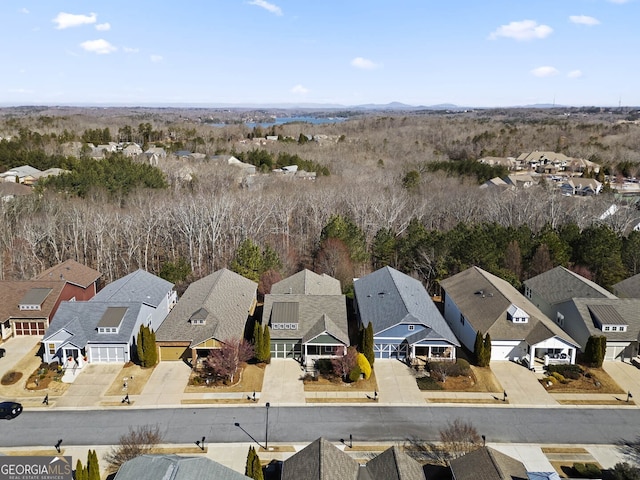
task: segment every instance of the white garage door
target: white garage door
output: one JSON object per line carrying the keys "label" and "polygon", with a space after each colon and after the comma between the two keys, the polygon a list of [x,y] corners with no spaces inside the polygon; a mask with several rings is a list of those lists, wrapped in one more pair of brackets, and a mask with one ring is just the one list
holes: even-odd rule
{"label": "white garage door", "polygon": [[500,346],[492,345],[491,352],[491,360],[496,361],[509,360],[515,350],[513,346]]}
{"label": "white garage door", "polygon": [[120,362],[125,363],[125,358],[124,347],[114,347],[91,347],[91,363],[111,363]]}
{"label": "white garage door", "polygon": [[615,345],[617,346],[608,345],[606,349],[605,355],[605,359],[608,360],[622,360],[621,356],[625,349],[625,347],[623,346]]}

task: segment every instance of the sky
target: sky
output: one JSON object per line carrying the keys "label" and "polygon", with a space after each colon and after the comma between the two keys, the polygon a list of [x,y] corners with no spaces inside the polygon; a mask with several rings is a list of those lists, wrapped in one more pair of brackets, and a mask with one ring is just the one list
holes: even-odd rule
{"label": "sky", "polygon": [[179,1],[107,0],[1,0],[0,5],[0,105],[220,105],[296,105],[327,104],[348,106],[397,102],[413,105],[452,104],[469,107],[491,107],[548,104],[579,106],[640,106],[640,0],[185,0]]}

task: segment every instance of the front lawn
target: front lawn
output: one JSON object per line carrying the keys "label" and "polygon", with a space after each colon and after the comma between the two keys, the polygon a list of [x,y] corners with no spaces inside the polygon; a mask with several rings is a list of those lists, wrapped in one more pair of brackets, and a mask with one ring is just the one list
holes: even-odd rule
{"label": "front lawn", "polygon": [[427,366],[427,370],[424,376],[418,377],[416,379],[419,389],[424,391],[433,390],[437,390],[457,392],[479,392],[498,393],[503,391],[502,387],[488,366],[484,368],[469,365],[466,361],[459,359],[456,363],[443,363],[433,362]]}
{"label": "front lawn", "polygon": [[333,375],[319,375],[313,378],[309,376],[303,378],[304,388],[304,392],[323,392],[327,391],[334,392],[347,392],[352,391],[373,392],[378,390],[374,369],[368,379],[361,379],[355,382],[344,382],[340,377]]}
{"label": "front lawn", "polygon": [[187,387],[185,389],[185,393],[217,392],[222,393],[227,392],[231,393],[236,392],[261,392],[264,374],[265,364],[244,364],[236,378],[235,382],[230,384],[226,384],[220,381],[216,382],[212,381],[207,382],[207,377],[201,372],[192,371]]}
{"label": "front lawn", "polygon": [[626,393],[619,386],[602,368],[591,368],[581,365],[556,365],[549,366],[548,375],[539,381],[544,386],[546,390],[552,393],[595,393],[622,394]]}

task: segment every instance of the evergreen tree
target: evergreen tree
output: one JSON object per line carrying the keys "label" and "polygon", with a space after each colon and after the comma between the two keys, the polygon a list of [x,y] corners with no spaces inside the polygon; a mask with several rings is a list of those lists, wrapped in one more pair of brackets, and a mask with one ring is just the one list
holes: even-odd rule
{"label": "evergreen tree", "polygon": [[265,363],[270,364],[271,353],[270,346],[271,342],[270,337],[270,330],[268,325],[264,326],[262,341],[262,358],[261,360]]}
{"label": "evergreen tree", "polygon": [[482,334],[480,330],[478,330],[476,336],[474,347],[475,362],[477,366],[482,366],[483,358],[483,351],[484,345],[483,338]]}
{"label": "evergreen tree", "polygon": [[250,446],[249,449],[246,462],[245,471],[245,476],[252,478],[253,478],[253,461],[256,454],[255,450],[253,446]]}
{"label": "evergreen tree", "polygon": [[84,468],[82,463],[80,459],[78,459],[76,465],[75,476],[75,480],[85,480],[84,477]]}
{"label": "evergreen tree", "polygon": [[253,457],[252,478],[255,480],[264,480],[264,477],[262,468],[260,460],[258,455],[256,454],[254,458]]}
{"label": "evergreen tree", "polygon": [[94,450],[89,450],[88,455],[87,462],[87,466],[86,471],[87,469],[86,480],[100,480],[101,476],[100,475],[100,469],[97,454]]}
{"label": "evergreen tree", "polygon": [[483,347],[483,367],[487,367],[490,365],[491,355],[491,338],[489,333],[487,333],[484,338]]}
{"label": "evergreen tree", "polygon": [[262,362],[263,350],[263,333],[261,324],[257,320],[254,323],[254,330],[253,335],[252,342],[254,346],[254,350],[256,359],[260,362]]}
{"label": "evergreen tree", "polygon": [[146,366],[151,367],[156,365],[158,360],[157,346],[156,343],[156,335],[154,331],[149,327],[147,327],[148,334],[147,335],[147,343],[144,345],[146,361]]}
{"label": "evergreen tree", "polygon": [[144,332],[144,327],[142,324],[137,335],[136,349],[137,357],[137,361],[143,366],[144,361],[143,338]]}
{"label": "evergreen tree", "polygon": [[375,360],[374,345],[374,335],[373,326],[371,322],[369,322],[365,330],[364,335],[364,347],[362,352],[367,359],[372,368]]}

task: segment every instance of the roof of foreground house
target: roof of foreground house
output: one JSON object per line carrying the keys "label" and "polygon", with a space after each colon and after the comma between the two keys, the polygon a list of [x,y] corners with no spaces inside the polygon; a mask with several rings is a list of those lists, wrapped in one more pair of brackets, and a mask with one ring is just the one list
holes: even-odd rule
{"label": "roof of foreground house", "polygon": [[44,271],[34,278],[41,280],[61,280],[85,288],[89,286],[100,278],[101,273],[72,259],[69,259]]}
{"label": "roof of foreground house", "polygon": [[114,480],[191,480],[195,479],[202,480],[251,480],[247,477],[206,457],[183,457],[171,454],[163,455],[155,455],[145,454],[125,462],[115,475]]}
{"label": "roof of foreground house", "polygon": [[[4,321],[10,318],[20,319],[23,318],[48,318],[53,310],[63,290],[65,283],[59,280],[32,280],[28,281],[0,281],[0,322]],[[34,292],[38,292],[42,301],[40,304],[40,310],[20,310],[19,305],[26,298],[33,297]]]}
{"label": "roof of foreground house", "polygon": [[639,273],[620,282],[614,285],[613,286],[613,290],[619,297],[628,298],[640,298],[640,273]]}
{"label": "roof of foreground house", "polygon": [[450,466],[454,480],[529,480],[525,466],[521,462],[510,457],[490,447],[483,447],[450,461]]}
{"label": "roof of foreground house", "polygon": [[[161,325],[156,333],[156,341],[191,341],[191,347],[211,338],[224,342],[236,338],[242,338],[247,320],[256,298],[257,283],[250,280],[228,269],[221,269],[191,284]],[[190,319],[204,319],[205,324],[193,324]]]}
{"label": "roof of foreground house", "polygon": [[[490,334],[492,340],[524,340],[531,344],[535,344],[541,341],[556,336],[577,347],[578,343],[547,317],[531,302],[506,281],[479,268],[474,266],[440,282],[446,294],[455,304],[463,315],[471,324],[475,330]],[[508,319],[509,310],[516,308],[522,310],[530,317],[526,323],[515,323]]]}
{"label": "roof of foreground house", "polygon": [[357,461],[325,439],[321,437],[283,462],[281,480],[353,480],[358,480],[358,475],[361,468]]}
{"label": "roof of foreground house", "polygon": [[[640,335],[640,299],[597,299],[577,298],[573,300],[573,304],[583,322],[588,330],[590,335],[602,335],[606,336],[608,341],[636,341]],[[627,325],[626,331],[604,331],[600,329],[600,325]]]}
{"label": "roof of foreground house", "polygon": [[89,301],[110,302],[141,302],[156,308],[166,297],[168,292],[172,290],[174,284],[141,269],[139,269],[107,285]]}
{"label": "roof of foreground house", "polygon": [[371,479],[390,480],[425,480],[424,471],[422,465],[402,451],[396,445],[386,450],[367,462],[366,467]]}
{"label": "roof of foreground house", "polygon": [[550,305],[561,303],[574,298],[616,298],[615,296],[602,287],[593,282],[561,266],[559,266],[525,281],[524,284],[541,297]]}
{"label": "roof of foreground house", "polygon": [[400,323],[419,323],[429,327],[433,330],[432,337],[438,336],[456,346],[460,345],[457,339],[433,302],[422,284],[417,280],[388,266],[378,270],[355,281],[354,286],[360,316],[364,324],[371,322],[374,330],[374,335]]}
{"label": "roof of foreground house", "polygon": [[272,285],[270,294],[295,294],[318,295],[342,295],[340,281],[326,274],[319,275],[307,269],[305,269],[297,273]]}

